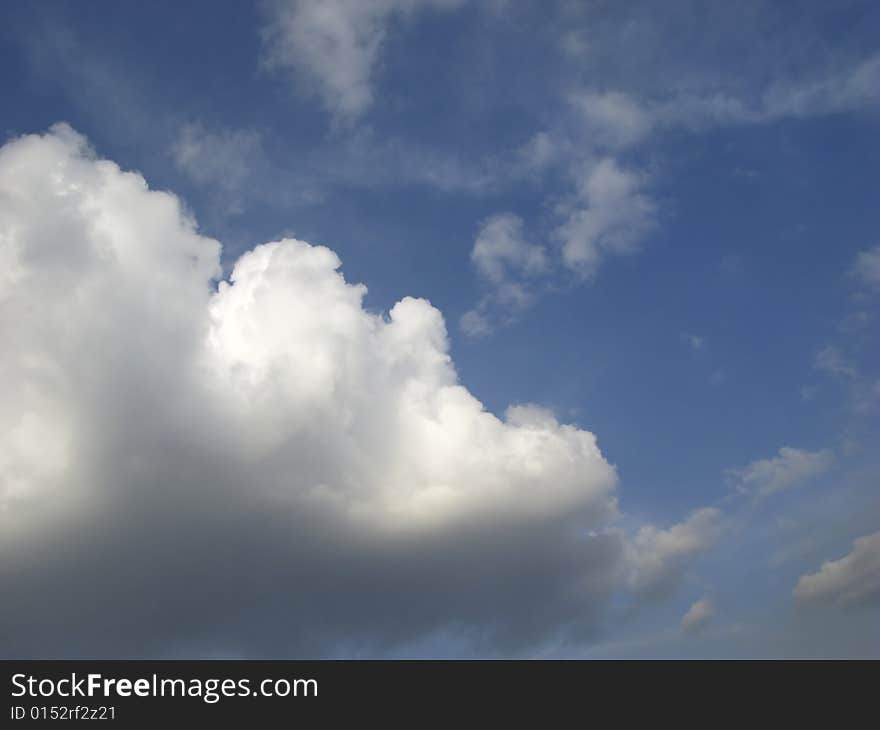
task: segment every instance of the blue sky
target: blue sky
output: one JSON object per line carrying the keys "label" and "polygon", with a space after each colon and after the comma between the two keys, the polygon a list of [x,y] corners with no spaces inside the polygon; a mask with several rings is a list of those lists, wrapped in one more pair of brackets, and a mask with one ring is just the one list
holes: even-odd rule
{"label": "blue sky", "polygon": [[[343,615],[324,643],[289,651],[368,655],[761,656],[876,655],[880,566],[877,435],[880,388],[877,329],[880,276],[876,172],[880,165],[880,9],[870,2],[790,3],[639,3],[430,0],[213,2],[4,3],[0,42],[1,130],[8,144],[63,121],[85,138],[97,156],[142,174],[151,189],[172,191],[196,221],[201,235],[221,241],[223,276],[254,245],[287,237],[325,246],[337,253],[347,282],[366,284],[365,309],[383,314],[405,296],[424,297],[443,314],[459,383],[501,419],[509,404],[539,404],[562,422],[595,434],[604,459],[617,468],[617,517],[600,529],[622,530],[626,549],[662,551],[696,510],[713,509],[713,528],[699,533],[657,590],[612,590],[588,628],[563,642],[555,638],[570,619],[547,604],[547,618],[521,643],[478,643],[481,623],[436,608],[405,637],[374,635]],[[216,634],[199,638],[191,651],[261,653]],[[170,638],[168,652],[187,651],[187,636]],[[40,653],[25,641],[9,651]],[[107,645],[107,654],[139,651]]]}

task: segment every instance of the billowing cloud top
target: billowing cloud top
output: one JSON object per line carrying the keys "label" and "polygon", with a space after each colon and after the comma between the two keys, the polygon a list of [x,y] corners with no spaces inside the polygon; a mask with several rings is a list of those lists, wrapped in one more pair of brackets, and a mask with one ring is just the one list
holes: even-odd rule
{"label": "billowing cloud top", "polygon": [[211,301],[206,360],[226,421],[246,436],[247,453],[241,456],[275,464],[292,495],[356,522],[364,520],[383,529],[416,529],[478,519],[501,522],[553,518],[578,510],[593,521],[613,514],[614,471],[602,457],[592,434],[557,423],[551,414],[530,405],[510,408],[504,422],[484,410],[481,403],[459,384],[449,357],[443,316],[425,300],[406,298],[393,306],[387,319],[364,311],[361,301],[366,288],[347,284],[336,270],[341,263],[332,251],[289,239],[259,246],[237,261],[229,283],[223,282]]}
{"label": "billowing cloud top", "polygon": [[557,423],[552,415],[531,406],[512,408],[501,422],[456,382],[442,315],[425,300],[407,298],[396,304],[386,319],[362,308],[363,286],[348,284],[337,270],[341,263],[331,250],[291,239],[262,245],[240,257],[229,279],[212,288],[219,271],[219,244],[198,234],[173,195],[148,190],[142,178],[90,155],[83,139],[62,125],[46,136],[24,138],[4,148],[2,161],[4,200],[4,335],[16,356],[7,360],[6,384],[15,387],[10,460],[22,475],[5,500],[27,500],[49,485],[34,472],[54,463],[63,482],[70,481],[66,467],[79,460],[89,434],[77,433],[76,418],[117,418],[120,402],[107,403],[106,390],[116,385],[119,398],[135,386],[151,408],[139,418],[141,428],[154,418],[210,417],[212,437],[235,437],[241,461],[273,466],[285,484],[274,485],[290,497],[320,504],[355,521],[364,519],[384,527],[442,524],[479,515],[496,520],[558,516],[575,508],[602,518],[613,512],[614,471],[601,456],[592,434]]}
{"label": "billowing cloud top", "polygon": [[[347,284],[332,250],[289,239],[258,246],[238,259],[228,280],[220,280],[219,243],[199,234],[175,195],[149,190],[143,178],[95,156],[83,138],[63,124],[45,135],[16,138],[0,149],[0,324],[5,352],[0,365],[0,518],[3,528],[0,582],[14,631],[3,637],[6,655],[63,654],[172,655],[176,652],[254,656],[390,650],[454,631],[462,647],[483,646],[483,652],[521,651],[566,630],[583,636],[594,629],[611,594],[630,585],[635,570],[640,588],[674,574],[681,559],[706,547],[711,513],[702,512],[669,532],[646,527],[634,545],[616,527],[616,472],[601,455],[594,436],[535,406],[514,406],[500,420],[458,383],[441,314],[425,300],[404,298],[385,316],[363,309],[364,286]],[[696,532],[681,548],[676,538]]]}

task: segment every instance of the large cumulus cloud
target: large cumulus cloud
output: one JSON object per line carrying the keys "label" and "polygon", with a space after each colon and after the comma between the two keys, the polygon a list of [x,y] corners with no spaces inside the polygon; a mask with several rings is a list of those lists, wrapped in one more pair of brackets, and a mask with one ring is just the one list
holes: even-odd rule
{"label": "large cumulus cloud", "polygon": [[238,259],[228,281],[220,281],[219,243],[201,235],[174,195],[150,190],[142,178],[94,155],[82,137],[61,124],[45,135],[13,139],[0,150],[0,585],[4,597],[0,646],[10,656],[269,656],[392,653],[439,635],[454,636],[460,650],[494,654],[524,653],[559,636],[586,637],[596,629],[613,594],[631,584],[633,571],[647,561],[658,576],[667,557],[617,530],[616,475],[589,432],[561,423],[538,406],[514,406],[499,420],[456,380],[442,315],[425,300],[405,298],[383,316],[363,309],[364,286],[347,284],[332,250],[289,239],[258,246]]}

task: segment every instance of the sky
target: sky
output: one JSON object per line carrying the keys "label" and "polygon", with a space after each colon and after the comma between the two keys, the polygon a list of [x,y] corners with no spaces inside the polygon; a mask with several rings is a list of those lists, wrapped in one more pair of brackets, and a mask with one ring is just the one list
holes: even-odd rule
{"label": "sky", "polygon": [[880,7],[870,2],[666,2],[585,2],[514,0],[315,0],[29,3],[2,0],[0,34],[0,588],[0,654],[7,657],[343,657],[740,658],[880,656],[880,204]]}

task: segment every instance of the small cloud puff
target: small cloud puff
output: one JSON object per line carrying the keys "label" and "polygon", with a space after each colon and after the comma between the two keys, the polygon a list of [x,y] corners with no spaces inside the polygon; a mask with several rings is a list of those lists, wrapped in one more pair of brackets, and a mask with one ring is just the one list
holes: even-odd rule
{"label": "small cloud puff", "polygon": [[823,474],[830,468],[834,460],[833,452],[825,448],[814,452],[788,447],[781,447],[776,456],[755,461],[742,468],[731,470],[728,474],[738,492],[749,495],[757,499],[762,499],[782,491],[798,486]]}
{"label": "small cloud puff", "polygon": [[849,607],[876,604],[880,599],[880,532],[860,537],[854,541],[851,552],[839,559],[825,562],[816,573],[804,575],[799,580],[794,590],[794,596],[800,603],[832,604],[843,607]]}
{"label": "small cloud puff", "polygon": [[703,598],[693,603],[681,620],[680,628],[682,633],[686,635],[692,635],[701,632],[715,616],[715,607],[709,598]]}

